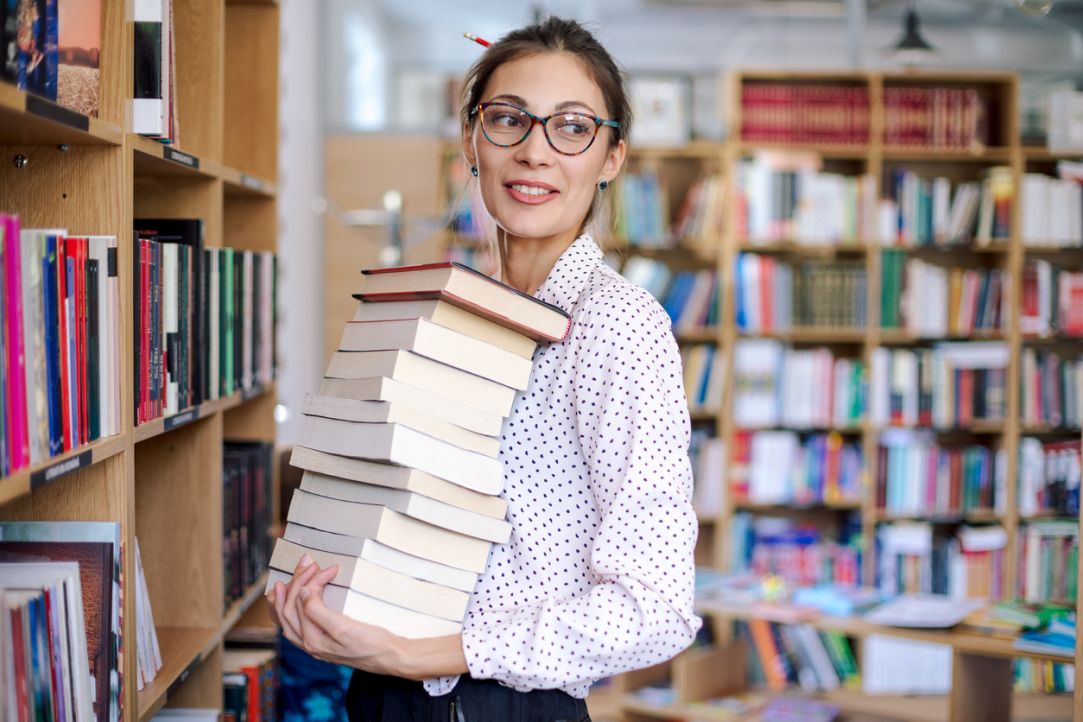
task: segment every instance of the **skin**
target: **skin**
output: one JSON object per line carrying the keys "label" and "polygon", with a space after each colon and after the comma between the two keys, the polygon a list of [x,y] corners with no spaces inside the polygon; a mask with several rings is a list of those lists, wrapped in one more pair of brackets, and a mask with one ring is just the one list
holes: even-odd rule
{"label": "skin", "polygon": [[[523,142],[511,148],[496,147],[486,140],[477,122],[474,128],[464,127],[463,149],[467,162],[479,169],[478,179],[485,208],[497,222],[502,281],[532,296],[541,287],[556,262],[578,236],[599,182],[615,178],[625,158],[624,140],[611,145],[611,129],[603,126],[588,151],[575,156],[565,156],[552,149],[538,124]],[[401,638],[380,627],[359,622],[332,611],[322,602],[322,590],[338,572],[337,565],[322,570],[305,554],[288,585],[278,582],[268,596],[271,617],[290,641],[319,659],[376,673],[416,680],[469,673],[460,635],[417,640]],[[609,119],[603,94],[575,57],[560,53],[542,53],[503,64],[491,75],[481,102],[509,101],[542,118],[558,111],[581,112]],[[538,183],[554,190],[556,195],[541,204],[508,188],[514,182]]]}

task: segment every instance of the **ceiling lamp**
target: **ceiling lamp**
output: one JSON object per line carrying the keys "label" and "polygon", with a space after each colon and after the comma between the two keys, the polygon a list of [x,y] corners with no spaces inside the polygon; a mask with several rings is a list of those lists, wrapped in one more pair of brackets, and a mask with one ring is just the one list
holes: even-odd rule
{"label": "ceiling lamp", "polygon": [[1014,0],[1016,8],[1025,14],[1036,16],[1041,16],[1049,13],[1054,3],[1054,0]]}
{"label": "ceiling lamp", "polygon": [[919,27],[919,18],[915,9],[911,3],[905,18],[904,33],[900,41],[888,50],[887,54],[899,64],[905,66],[913,66],[927,63],[937,58],[936,50],[922,37]]}

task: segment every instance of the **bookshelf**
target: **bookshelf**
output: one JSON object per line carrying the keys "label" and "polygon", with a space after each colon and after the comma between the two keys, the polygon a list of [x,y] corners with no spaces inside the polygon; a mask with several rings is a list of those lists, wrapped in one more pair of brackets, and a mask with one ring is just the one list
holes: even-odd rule
{"label": "bookshelf", "polygon": [[206,246],[272,252],[277,246],[276,208],[279,8],[274,0],[243,2],[208,0],[174,4],[179,145],[174,148],[130,132],[133,54],[131,10],[126,0],[102,0],[99,118],[85,117],[0,83],[0,210],[21,216],[23,228],[68,228],[72,233],[110,235],[118,239],[121,321],[121,432],[0,480],[0,520],[119,521],[125,543],[125,580],[135,580],[134,540],[138,535],[164,666],[152,683],[136,692],[135,594],[125,593],[123,715],[133,722],[145,722],[164,706],[222,707],[221,659],[224,637],[262,595],[264,580],[259,580],[228,608],[223,610],[222,497],[223,440],[275,441],[275,385],[256,386],[142,425],[133,425],[132,219],[142,217],[204,218]]}

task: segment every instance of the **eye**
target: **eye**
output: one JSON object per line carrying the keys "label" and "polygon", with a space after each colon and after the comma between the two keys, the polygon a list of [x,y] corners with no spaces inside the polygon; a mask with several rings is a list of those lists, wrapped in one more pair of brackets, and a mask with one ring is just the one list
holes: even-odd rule
{"label": "eye", "polygon": [[557,132],[570,137],[581,137],[593,133],[593,125],[586,118],[572,115],[557,119]]}
{"label": "eye", "polygon": [[489,122],[495,127],[511,129],[521,128],[524,124],[520,113],[508,110],[499,110],[490,113]]}

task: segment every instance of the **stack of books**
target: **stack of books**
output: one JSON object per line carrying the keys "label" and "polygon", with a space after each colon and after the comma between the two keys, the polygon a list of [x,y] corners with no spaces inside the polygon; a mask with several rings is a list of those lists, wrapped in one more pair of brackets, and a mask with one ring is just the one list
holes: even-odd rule
{"label": "stack of books", "polygon": [[358,299],[362,301],[331,361],[318,396],[307,396],[303,410],[307,418],[290,462],[305,472],[290,505],[284,537],[278,540],[272,556],[268,590],[278,581],[286,582],[306,552],[322,569],[338,564],[338,574],[325,589],[322,599],[331,609],[405,637],[422,638],[458,634],[477,578],[485,568],[492,543],[507,543],[512,525],[504,519],[507,503],[499,497],[504,474],[498,435],[518,392],[527,389],[537,340],[562,341],[571,326],[566,313],[457,264],[443,263],[366,272]]}

